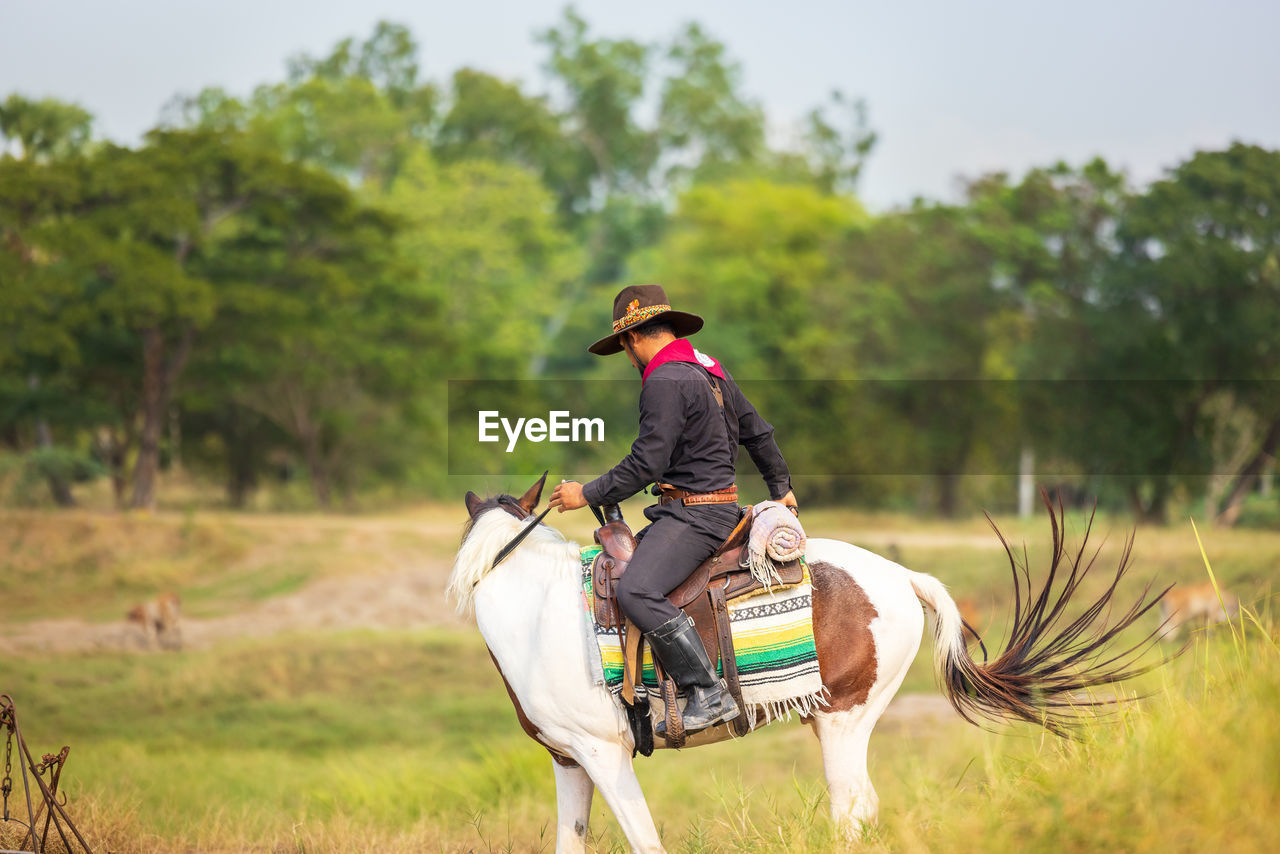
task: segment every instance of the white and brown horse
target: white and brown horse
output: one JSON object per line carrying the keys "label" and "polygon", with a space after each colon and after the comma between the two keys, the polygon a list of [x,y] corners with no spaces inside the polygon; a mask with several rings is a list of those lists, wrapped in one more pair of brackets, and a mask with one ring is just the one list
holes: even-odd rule
{"label": "white and brown horse", "polygon": [[[845,542],[810,538],[806,555],[813,580],[813,622],[820,669],[830,704],[809,719],[821,746],[832,816],[843,834],[853,835],[877,816],[878,798],[867,772],[867,746],[872,730],[901,684],[919,648],[924,622],[921,602],[934,614],[935,663],[946,697],[970,723],[980,716],[1026,720],[1061,734],[1082,708],[1077,692],[1134,675],[1133,663],[1147,642],[1116,655],[1096,656],[1116,635],[1156,603],[1139,600],[1109,627],[1100,619],[1128,562],[1128,548],[1107,591],[1080,614],[1067,622],[1063,608],[1090,567],[1082,564],[1083,542],[1054,593],[1054,578],[1065,557],[1061,525],[1049,506],[1055,544],[1047,582],[1033,598],[1026,572],[1009,553],[1015,587],[1015,606],[1006,649],[988,664],[979,665],[967,653],[959,610],[941,582]],[[593,679],[591,659],[599,654],[583,613],[579,546],[543,524],[494,568],[494,557],[522,530],[541,497],[542,479],[518,499],[506,495],[484,501],[469,492],[465,499],[470,517],[447,590],[462,612],[471,612],[504,679],[524,730],[551,751],[557,790],[557,852],[583,852],[594,789],[600,790],[634,850],[652,853],[664,850],[632,766],[633,739],[621,701]],[[690,746],[728,738],[727,726],[693,736]]]}

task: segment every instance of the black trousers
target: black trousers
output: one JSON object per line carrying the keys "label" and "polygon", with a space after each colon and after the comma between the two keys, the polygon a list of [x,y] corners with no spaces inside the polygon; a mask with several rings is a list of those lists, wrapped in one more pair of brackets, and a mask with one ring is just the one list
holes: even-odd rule
{"label": "black trousers", "polygon": [[651,523],[636,535],[637,547],[616,588],[616,596],[622,611],[644,632],[648,633],[682,612],[667,600],[668,594],[683,582],[702,561],[709,557],[727,538],[740,519],[740,510],[734,503],[685,506],[678,501],[663,505],[652,505],[644,511]]}

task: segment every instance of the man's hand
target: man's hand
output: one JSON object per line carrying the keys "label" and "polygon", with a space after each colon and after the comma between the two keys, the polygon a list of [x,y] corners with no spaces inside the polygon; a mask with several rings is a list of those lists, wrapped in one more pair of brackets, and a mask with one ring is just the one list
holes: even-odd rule
{"label": "man's hand", "polygon": [[584,507],[588,504],[583,496],[583,488],[581,483],[574,481],[562,481],[555,488],[551,497],[550,506],[557,509],[559,513]]}
{"label": "man's hand", "polygon": [[780,503],[789,508],[793,514],[798,517],[798,504],[793,491],[789,491],[785,496],[780,499]]}

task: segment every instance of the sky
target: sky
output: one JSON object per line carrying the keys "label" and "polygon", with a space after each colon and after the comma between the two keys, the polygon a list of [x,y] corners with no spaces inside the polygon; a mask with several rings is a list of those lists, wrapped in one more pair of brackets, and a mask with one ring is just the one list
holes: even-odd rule
{"label": "sky", "polygon": [[[581,0],[575,5],[597,35],[665,42],[689,19],[701,22],[743,66],[743,89],[766,109],[772,139],[792,138],[803,115],[836,88],[867,100],[871,125],[880,136],[858,191],[873,211],[905,204],[917,196],[954,201],[965,178],[991,171],[1021,172],[1062,159],[1075,165],[1100,155],[1143,184],[1200,149],[1222,148],[1234,139],[1280,149],[1280,4],[1272,0],[1228,0],[1215,4],[1177,0],[1077,0],[1071,4],[1038,2],[817,2],[813,0],[649,0],[643,3]],[[174,95],[216,85],[239,95],[283,77],[286,58],[297,53],[323,54],[343,36],[365,37],[379,18],[407,24],[419,41],[424,74],[440,82],[461,66],[477,67],[545,92],[544,53],[533,34],[559,20],[563,0],[362,0],[200,0],[0,0],[0,98],[12,92],[76,101],[96,115],[98,134],[124,143],[136,142]]]}

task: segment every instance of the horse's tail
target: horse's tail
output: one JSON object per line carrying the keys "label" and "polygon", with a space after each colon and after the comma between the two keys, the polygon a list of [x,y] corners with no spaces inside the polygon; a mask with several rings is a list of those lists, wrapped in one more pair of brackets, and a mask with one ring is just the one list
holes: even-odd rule
{"label": "horse's tail", "polygon": [[[1074,617],[1065,616],[1065,606],[1094,565],[1096,551],[1085,561],[1085,550],[1093,518],[1092,513],[1079,549],[1066,561],[1061,505],[1056,515],[1047,495],[1042,492],[1053,531],[1052,559],[1044,586],[1033,598],[1025,550],[1020,563],[1005,537],[992,525],[1005,548],[1014,581],[1013,612],[1004,647],[990,663],[977,664],[966,649],[963,623],[957,606],[941,582],[931,576],[912,572],[909,577],[916,596],[934,612],[935,666],[947,698],[962,717],[975,725],[980,717],[1029,721],[1062,736],[1087,708],[1110,702],[1081,696],[1087,689],[1127,679],[1159,666],[1165,659],[1141,666],[1137,663],[1158,639],[1158,629],[1119,653],[1111,651],[1111,642],[1158,602],[1168,588],[1149,601],[1150,584],[1136,602],[1108,625],[1114,593],[1129,564],[1133,542],[1132,533],[1127,540],[1117,568],[1105,591]],[[1060,569],[1069,562],[1069,572],[1054,590]]]}

